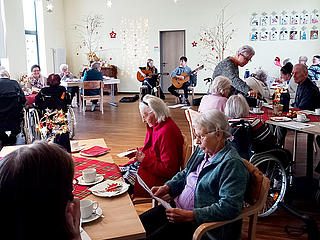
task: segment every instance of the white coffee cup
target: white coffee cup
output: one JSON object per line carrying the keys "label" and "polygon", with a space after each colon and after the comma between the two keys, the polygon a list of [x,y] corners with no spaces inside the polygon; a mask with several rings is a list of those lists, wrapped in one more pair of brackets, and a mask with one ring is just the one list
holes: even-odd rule
{"label": "white coffee cup", "polygon": [[306,119],[306,115],[304,114],[297,114],[297,120],[301,122],[304,122]]}
{"label": "white coffee cup", "polygon": [[316,115],[320,115],[320,108],[316,108],[318,109],[315,109],[315,113]]}
{"label": "white coffee cup", "polygon": [[99,205],[98,202],[93,201],[86,199],[82,199],[84,200],[80,200],[80,207],[81,217],[82,219],[89,218],[97,209]]}
{"label": "white coffee cup", "polygon": [[253,113],[259,113],[260,112],[260,108],[255,107],[252,109]]}
{"label": "white coffee cup", "polygon": [[96,169],[94,168],[88,168],[83,170],[82,171],[82,175],[85,182],[88,183],[94,182],[96,179]]}
{"label": "white coffee cup", "polygon": [[72,141],[71,144],[71,149],[78,149],[79,147],[79,142],[77,141]]}

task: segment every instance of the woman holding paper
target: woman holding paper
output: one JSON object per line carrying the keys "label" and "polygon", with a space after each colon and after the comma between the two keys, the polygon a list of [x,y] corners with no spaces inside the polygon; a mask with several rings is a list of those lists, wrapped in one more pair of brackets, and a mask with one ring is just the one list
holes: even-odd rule
{"label": "woman holding paper", "polygon": [[[142,222],[147,234],[147,239],[191,239],[195,228],[204,222],[221,221],[236,218],[240,213],[243,206],[244,194],[247,186],[248,176],[248,172],[245,164],[237,152],[226,140],[229,135],[229,124],[225,115],[220,110],[211,110],[206,113],[201,115],[195,122],[195,130],[197,141],[199,145],[189,160],[185,169],[177,174],[170,180],[160,187],[153,187],[152,192],[158,197],[162,197],[167,194],[171,196],[173,200],[172,204],[173,208],[165,208],[161,205],[146,212],[140,216]],[[209,232],[216,239],[240,239],[241,227],[241,222],[236,222]]]}
{"label": "woman holding paper", "polygon": [[145,143],[143,148],[137,148],[134,161],[120,168],[125,180],[131,185],[131,192],[134,197],[149,197],[149,195],[136,181],[136,174],[138,174],[149,187],[158,186],[163,184],[175,175],[179,170],[181,165],[184,140],[181,131],[175,123],[170,117],[169,110],[164,101],[157,97],[150,95],[145,95],[140,103],[139,108],[142,120],[147,126],[147,131],[145,139]]}

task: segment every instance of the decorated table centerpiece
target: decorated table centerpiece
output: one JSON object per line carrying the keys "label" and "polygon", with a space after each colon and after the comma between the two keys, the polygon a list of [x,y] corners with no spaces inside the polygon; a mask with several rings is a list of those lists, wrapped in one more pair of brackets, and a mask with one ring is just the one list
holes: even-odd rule
{"label": "decorated table centerpiece", "polygon": [[275,90],[273,101],[273,111],[276,116],[281,115],[283,110],[284,105],[280,103],[281,98],[281,94],[288,91],[286,90],[288,89],[283,88],[285,87],[280,87]]}
{"label": "decorated table centerpiece", "polygon": [[21,74],[18,79],[18,81],[21,87],[25,94],[26,95],[32,94],[32,88],[30,78],[25,74]]}
{"label": "decorated table centerpiece", "polygon": [[69,135],[69,131],[67,115],[61,110],[56,110],[54,111],[45,113],[43,117],[40,120],[38,127],[39,133],[40,131],[41,139],[42,139],[49,142],[50,141],[58,144],[65,148],[68,152],[71,152],[70,142]]}

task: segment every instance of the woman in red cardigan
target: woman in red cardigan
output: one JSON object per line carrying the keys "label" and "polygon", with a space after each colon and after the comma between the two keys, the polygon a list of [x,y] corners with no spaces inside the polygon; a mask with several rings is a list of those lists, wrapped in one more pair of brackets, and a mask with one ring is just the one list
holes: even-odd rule
{"label": "woman in red cardigan", "polygon": [[172,178],[179,170],[181,165],[184,139],[180,130],[170,116],[169,110],[165,103],[160,98],[150,95],[146,95],[140,103],[139,108],[142,119],[147,126],[147,130],[144,147],[136,150],[134,162],[121,168],[122,171],[127,182],[134,186],[133,191],[134,197],[149,197],[149,195],[137,182],[135,185],[136,175],[137,173],[149,187],[163,185],[168,180]]}

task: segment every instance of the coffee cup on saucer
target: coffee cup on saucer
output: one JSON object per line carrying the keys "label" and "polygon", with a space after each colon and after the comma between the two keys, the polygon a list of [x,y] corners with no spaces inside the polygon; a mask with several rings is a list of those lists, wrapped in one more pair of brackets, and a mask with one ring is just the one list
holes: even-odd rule
{"label": "coffee cup on saucer", "polygon": [[96,179],[96,169],[94,168],[89,168],[82,170],[82,176],[84,180],[84,182],[89,183],[94,182]]}
{"label": "coffee cup on saucer", "polygon": [[305,114],[299,113],[301,114],[297,114],[297,121],[303,122],[307,120],[305,119],[307,119]]}
{"label": "coffee cup on saucer", "polygon": [[259,107],[255,107],[252,109],[253,113],[260,113],[260,108]]}
{"label": "coffee cup on saucer", "polygon": [[82,199],[84,200],[80,200],[80,206],[81,218],[83,219],[88,218],[97,210],[99,205],[98,202],[89,200],[90,199]]}
{"label": "coffee cup on saucer", "polygon": [[315,109],[315,115],[320,115],[320,108],[316,108],[318,109]]}

